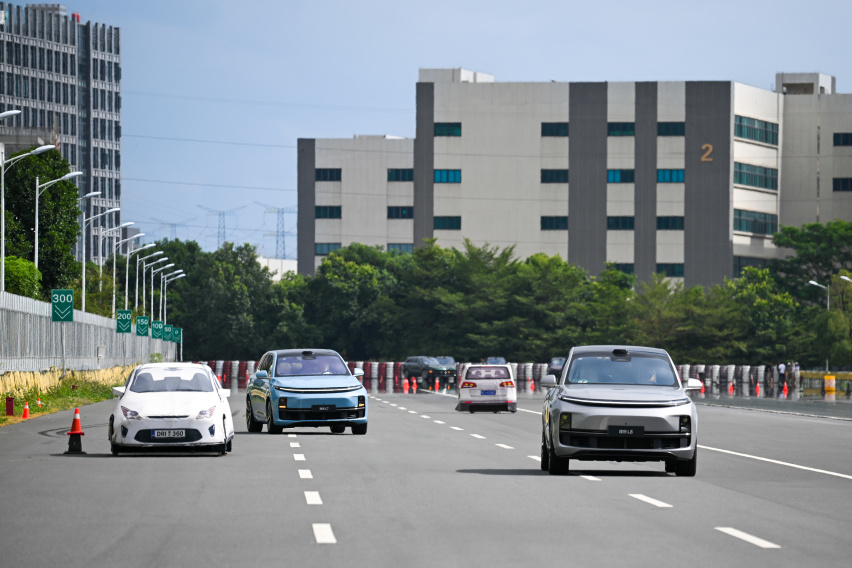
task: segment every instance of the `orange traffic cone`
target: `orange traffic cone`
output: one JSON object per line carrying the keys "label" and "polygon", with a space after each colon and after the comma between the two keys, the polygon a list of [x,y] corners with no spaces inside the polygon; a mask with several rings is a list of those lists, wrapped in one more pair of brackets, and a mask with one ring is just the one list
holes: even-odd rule
{"label": "orange traffic cone", "polygon": [[756,396],[759,397],[760,395],[760,391],[761,391],[759,382],[757,382],[755,388]]}
{"label": "orange traffic cone", "polygon": [[735,391],[734,390],[734,384],[732,380],[730,383],[729,381],[729,385],[728,392],[729,390],[729,395],[733,396]]}
{"label": "orange traffic cone", "polygon": [[37,404],[39,408],[40,409],[42,405],[41,400],[40,402],[40,398],[37,398]]}
{"label": "orange traffic cone", "polygon": [[703,381],[702,380],[702,385],[699,394],[700,394],[700,398],[704,398],[705,394],[705,386]]}
{"label": "orange traffic cone", "polygon": [[78,407],[77,409],[76,407],[71,429],[67,434],[69,436],[69,446],[65,454],[86,454],[82,450],[81,441],[80,437],[84,435],[81,429],[80,415]]}
{"label": "orange traffic cone", "polygon": [[435,390],[436,394],[438,392],[440,387],[439,384],[439,380],[436,376],[435,383]]}
{"label": "orange traffic cone", "polygon": [[533,379],[529,379],[529,383],[530,393],[534,393],[535,391],[535,383]]}
{"label": "orange traffic cone", "polygon": [[414,378],[412,378],[411,381],[411,386],[413,394],[416,394],[417,390],[417,380]]}
{"label": "orange traffic cone", "polygon": [[30,414],[28,404],[28,402],[25,402],[25,405],[22,416],[22,420],[25,420],[30,418]]}
{"label": "orange traffic cone", "polygon": [[409,390],[409,382],[408,378],[404,378],[402,382],[402,386],[404,394],[408,394]]}
{"label": "orange traffic cone", "polygon": [[788,391],[787,383],[785,382],[782,390],[783,396],[783,398],[787,399]]}

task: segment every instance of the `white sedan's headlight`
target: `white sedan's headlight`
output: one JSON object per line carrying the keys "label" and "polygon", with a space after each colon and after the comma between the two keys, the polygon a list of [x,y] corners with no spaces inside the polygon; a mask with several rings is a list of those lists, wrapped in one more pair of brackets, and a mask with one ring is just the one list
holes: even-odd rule
{"label": "white sedan's headlight", "polygon": [[122,411],[125,418],[129,420],[142,420],[142,416],[137,412],[126,407],[121,406]]}
{"label": "white sedan's headlight", "polygon": [[197,414],[196,419],[205,419],[212,418],[216,409],[216,405],[208,409],[204,409],[199,411],[198,416]]}

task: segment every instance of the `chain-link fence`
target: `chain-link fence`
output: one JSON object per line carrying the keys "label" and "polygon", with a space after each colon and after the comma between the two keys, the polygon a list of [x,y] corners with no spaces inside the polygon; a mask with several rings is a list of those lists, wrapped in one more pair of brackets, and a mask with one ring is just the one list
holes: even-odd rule
{"label": "chain-link fence", "polygon": [[163,361],[176,361],[179,344],[135,335],[135,324],[129,334],[116,334],[116,320],[75,310],[72,323],[52,323],[51,318],[51,304],[0,291],[0,372],[11,371],[42,371],[52,367],[79,370],[89,370],[151,361],[151,354],[159,354]]}

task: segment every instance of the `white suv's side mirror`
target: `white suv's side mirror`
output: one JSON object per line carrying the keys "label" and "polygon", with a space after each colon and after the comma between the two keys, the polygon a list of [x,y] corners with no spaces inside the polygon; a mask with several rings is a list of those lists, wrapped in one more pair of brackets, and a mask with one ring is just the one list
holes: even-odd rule
{"label": "white suv's side mirror", "polygon": [[540,386],[543,388],[551,388],[557,386],[557,380],[555,375],[547,375],[540,380]]}
{"label": "white suv's side mirror", "polygon": [[702,390],[700,389],[704,386],[700,380],[693,378],[688,378],[686,382],[685,389],[687,391]]}

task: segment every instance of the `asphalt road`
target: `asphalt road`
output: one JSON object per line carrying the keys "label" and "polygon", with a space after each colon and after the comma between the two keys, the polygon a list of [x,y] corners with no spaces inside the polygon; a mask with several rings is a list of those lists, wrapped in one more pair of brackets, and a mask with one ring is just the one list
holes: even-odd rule
{"label": "asphalt road", "polygon": [[325,429],[303,429],[274,435],[245,433],[242,391],[231,398],[237,431],[232,454],[222,457],[203,455],[147,455],[111,457],[105,435],[112,401],[81,408],[84,455],[64,455],[73,412],[62,412],[0,429],[0,566],[123,567],[240,566],[275,564],[280,566],[421,567],[550,565],[595,566],[848,566],[852,516],[852,421],[704,406],[699,407],[700,453],[697,477],[679,478],[666,474],[662,464],[571,462],[572,475],[553,477],[539,470],[540,396],[522,396],[517,414],[470,414],[454,412],[454,399],[432,394],[378,396],[370,399],[370,424],[367,436],[332,435]]}

